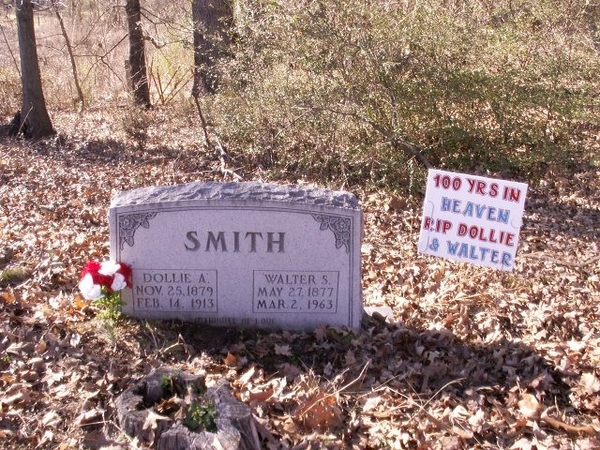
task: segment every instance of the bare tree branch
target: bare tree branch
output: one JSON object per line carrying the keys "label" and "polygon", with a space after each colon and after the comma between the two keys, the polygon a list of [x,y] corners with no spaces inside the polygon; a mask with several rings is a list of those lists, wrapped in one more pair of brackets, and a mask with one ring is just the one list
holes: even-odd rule
{"label": "bare tree branch", "polygon": [[311,109],[331,112],[339,115],[352,117],[362,122],[367,124],[385,138],[393,148],[406,152],[416,158],[428,169],[434,168],[433,164],[425,157],[415,144],[408,141],[397,133],[388,130],[375,121],[355,112],[343,111],[332,108],[327,107],[323,108],[311,108]]}
{"label": "bare tree branch", "polygon": [[19,74],[19,78],[21,76],[20,67],[19,69],[19,64],[10,46],[6,35],[3,27],[0,23],[0,31],[2,31],[3,38],[7,48],[10,54],[18,74]]}
{"label": "bare tree branch", "polygon": [[52,6],[55,14],[59,22],[62,34],[65,41],[71,64],[75,87],[77,92],[78,98],[79,110],[80,114],[83,111],[85,104],[83,92],[80,84],[75,60],[70,40],[67,33],[64,23],[63,19],[55,3],[52,1]]}

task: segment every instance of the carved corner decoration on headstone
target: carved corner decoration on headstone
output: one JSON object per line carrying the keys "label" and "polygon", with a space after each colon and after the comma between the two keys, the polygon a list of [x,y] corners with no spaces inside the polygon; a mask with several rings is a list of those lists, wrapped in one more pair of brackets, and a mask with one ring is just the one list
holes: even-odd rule
{"label": "carved corner decoration on headstone", "polygon": [[123,249],[126,242],[130,247],[134,247],[134,236],[137,229],[141,226],[148,229],[150,226],[149,221],[156,216],[156,212],[147,213],[124,215],[119,218],[119,244],[121,249]]}
{"label": "carved corner decoration on headstone", "polygon": [[[227,381],[222,379],[215,386],[205,389],[204,375],[191,375],[166,366],[154,371],[131,388],[123,392],[116,400],[117,415],[121,428],[130,436],[138,439],[141,443],[149,445],[158,450],[196,450],[213,449],[236,450],[260,450],[261,446],[256,426],[249,406],[237,400],[231,393]],[[192,431],[179,416],[177,420],[156,409],[166,401],[175,404],[181,403],[182,408],[186,407],[184,397],[194,390],[203,390],[202,400],[213,402],[216,413],[215,422],[216,432],[207,431],[201,428]]]}
{"label": "carved corner decoration on headstone", "polygon": [[352,193],[315,187],[248,182],[240,183],[219,183],[209,182],[141,188],[120,193],[112,201],[110,211],[111,259],[131,265],[133,272],[133,289],[122,291],[123,312],[134,317],[149,319],[177,319],[205,325],[306,330],[310,331],[322,325],[359,329],[362,316],[361,267],[362,212],[357,198]]}

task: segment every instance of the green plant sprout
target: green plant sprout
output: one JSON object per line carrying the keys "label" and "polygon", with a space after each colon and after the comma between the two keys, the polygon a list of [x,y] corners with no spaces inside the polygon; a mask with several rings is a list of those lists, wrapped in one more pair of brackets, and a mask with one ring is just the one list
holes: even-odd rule
{"label": "green plant sprout", "polygon": [[218,415],[213,401],[209,400],[203,400],[201,401],[196,401],[192,402],[188,409],[184,424],[190,430],[195,431],[201,427],[208,432],[217,432],[216,419]]}
{"label": "green plant sprout", "polygon": [[118,293],[112,293],[103,297],[92,302],[93,305],[99,308],[99,312],[97,317],[104,320],[113,321],[117,321],[122,318],[122,314],[121,309],[124,303]]}

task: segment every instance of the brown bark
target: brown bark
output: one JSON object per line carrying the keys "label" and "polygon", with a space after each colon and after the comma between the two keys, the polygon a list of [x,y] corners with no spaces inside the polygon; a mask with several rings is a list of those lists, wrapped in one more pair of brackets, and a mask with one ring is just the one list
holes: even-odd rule
{"label": "brown bark", "polygon": [[221,76],[217,68],[218,61],[228,54],[231,41],[231,29],[233,25],[233,12],[231,0],[194,0],[192,6],[192,12],[194,28],[194,66],[195,64],[193,94],[195,98],[202,92],[211,94],[216,92],[219,86]]}
{"label": "brown bark", "polygon": [[260,450],[261,446],[256,425],[250,409],[247,405],[239,401],[231,394],[227,382],[223,380],[207,390],[203,397],[213,402],[217,413],[216,420],[216,432],[199,430],[195,431],[190,430],[179,420],[157,414],[154,410],[158,404],[174,395],[180,397],[186,395],[181,392],[165,392],[166,386],[165,379],[173,378],[173,386],[179,387],[174,391],[196,389],[204,390],[204,375],[189,375],[167,367],[163,367],[156,370],[131,388],[122,393],[116,400],[117,414],[121,428],[128,434],[143,443],[150,445],[158,450],[197,450],[213,448],[221,448],[229,450]]}
{"label": "brown bark", "polygon": [[218,415],[216,422],[218,431],[214,433],[203,431],[199,433],[191,431],[179,422],[162,434],[157,446],[157,450],[201,450],[215,448],[231,450],[258,450],[262,448],[250,408],[236,399],[230,392],[226,381],[222,379],[222,383],[209,389],[207,395],[214,402]]}
{"label": "brown bark", "polygon": [[148,108],[151,106],[148,80],[145,56],[145,50],[143,32],[141,26],[141,9],[139,0],[126,0],[126,10],[128,26],[130,48],[128,65],[130,82],[135,104],[141,106]]}
{"label": "brown bark", "polygon": [[15,0],[18,32],[19,48],[21,63],[22,101],[19,130],[25,137],[35,139],[50,136],[55,134],[46,106],[43,91],[37,53],[32,4],[30,0]]}

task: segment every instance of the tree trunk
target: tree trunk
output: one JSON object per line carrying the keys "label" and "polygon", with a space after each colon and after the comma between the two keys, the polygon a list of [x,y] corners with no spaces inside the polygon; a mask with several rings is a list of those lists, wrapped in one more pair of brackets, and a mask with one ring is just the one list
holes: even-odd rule
{"label": "tree trunk", "polygon": [[27,138],[42,138],[55,134],[46,106],[42,88],[41,76],[39,67],[34,26],[33,8],[30,0],[16,0],[16,14],[21,65],[22,97],[22,104],[20,117],[19,132]]}
{"label": "tree trunk", "polygon": [[128,26],[130,49],[128,65],[128,75],[133,93],[135,104],[147,108],[151,106],[148,80],[145,57],[145,50],[143,32],[141,26],[141,13],[139,0],[126,0],[126,10]]}
{"label": "tree trunk", "polygon": [[216,92],[221,78],[217,68],[217,62],[229,53],[229,47],[231,43],[231,29],[233,25],[233,9],[231,0],[193,0],[192,11],[194,30],[194,79],[193,94],[195,98],[202,92],[211,94]]}

